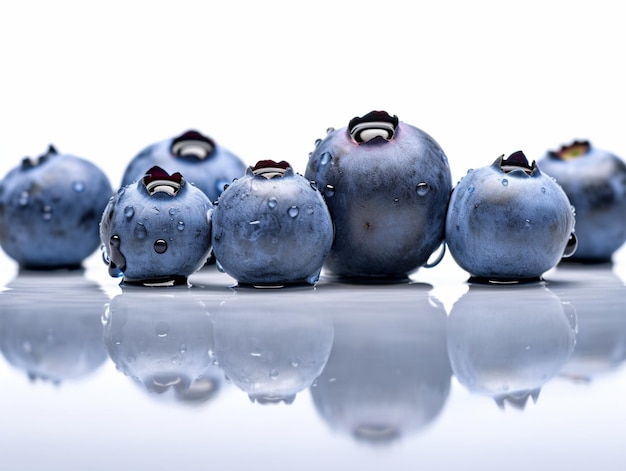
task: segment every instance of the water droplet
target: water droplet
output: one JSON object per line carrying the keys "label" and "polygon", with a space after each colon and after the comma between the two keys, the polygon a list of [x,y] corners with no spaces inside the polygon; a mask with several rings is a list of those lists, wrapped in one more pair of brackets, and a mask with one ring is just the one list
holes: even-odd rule
{"label": "water droplet", "polygon": [[160,321],[155,324],[155,332],[158,337],[163,338],[167,336],[169,332],[170,328],[169,324],[168,323],[163,321]]}
{"label": "water droplet", "polygon": [[290,363],[292,367],[297,368],[300,364],[300,360],[297,358],[293,359],[292,359]]}
{"label": "water droplet", "polygon": [[106,246],[103,244],[101,244],[100,248],[102,259],[105,265],[107,265],[110,263],[110,259],[106,249]]}
{"label": "water droplet", "polygon": [[469,193],[472,193],[474,190],[475,189],[474,186],[470,185],[467,189],[468,194]]}
{"label": "water droplet", "polygon": [[134,217],[135,212],[134,208],[131,206],[127,206],[124,210],[124,215],[126,219],[132,219],[133,215]]}
{"label": "water droplet", "polygon": [[227,180],[218,180],[216,183],[216,188],[218,195],[222,193],[229,185],[230,182]]}
{"label": "water droplet", "polygon": [[261,357],[262,355],[262,353],[254,351],[250,353],[250,356],[257,357]]}
{"label": "water droplet", "polygon": [[524,223],[525,227],[527,228],[531,226],[531,223],[529,219],[526,219]]}
{"label": "water droplet", "polygon": [[155,241],[154,246],[153,246],[156,253],[161,254],[165,253],[167,250],[168,246],[166,241],[162,239],[159,239]]}
{"label": "water droplet", "polygon": [[160,212],[160,210],[157,206],[153,206],[152,209],[151,209],[154,214],[159,214]]}
{"label": "water droplet", "polygon": [[508,179],[504,178],[503,178],[501,182],[503,186],[508,186]]}
{"label": "water droplet", "polygon": [[112,235],[109,242],[110,249],[109,274],[113,277],[118,277],[122,276],[124,271],[126,267],[126,262],[125,258],[120,249],[121,245],[121,238],[117,235]]}
{"label": "water droplet", "polygon": [[420,196],[424,196],[429,192],[430,188],[428,184],[424,182],[420,182],[416,187],[417,194]]}
{"label": "water droplet", "polygon": [[335,128],[333,127],[328,127],[326,131],[327,134],[329,134],[335,131]]}
{"label": "water droplet", "polygon": [[314,143],[315,147],[317,147],[321,144],[322,140],[323,139],[317,138],[319,139],[316,139]]}
{"label": "water droplet", "polygon": [[224,273],[225,271],[221,263],[217,260],[216,261],[216,267],[219,272]]}
{"label": "water droplet", "polygon": [[324,196],[328,197],[332,197],[333,196],[335,192],[335,188],[333,185],[327,184],[324,191]]}
{"label": "water droplet", "polygon": [[18,202],[19,206],[26,206],[29,204],[30,200],[30,194],[26,191],[22,191],[19,196]]}
{"label": "water droplet", "polygon": [[144,239],[147,235],[147,230],[143,224],[142,222],[138,222],[134,230],[134,237],[138,238],[139,239]]}
{"label": "water droplet", "polygon": [[85,190],[85,186],[84,182],[80,181],[75,181],[72,186],[75,192],[82,192]]}
{"label": "water droplet", "polygon": [[276,369],[272,369],[270,372],[270,378],[274,380],[278,378],[279,374],[279,371]]}
{"label": "water droplet", "polygon": [[299,210],[297,206],[291,206],[288,210],[288,215],[293,218],[297,217]]}
{"label": "water droplet", "polygon": [[541,192],[543,193],[547,192],[546,191],[545,187],[541,187]]}
{"label": "water droplet", "polygon": [[42,216],[44,220],[48,221],[52,219],[53,212],[51,207],[47,205],[43,207],[42,212]]}
{"label": "water droplet", "polygon": [[311,180],[310,182],[310,186],[313,190],[317,191],[317,185],[315,181]]}
{"label": "water droplet", "polygon": [[273,197],[271,197],[268,201],[268,203],[267,203],[270,208],[275,208],[277,205],[277,199]]}
{"label": "water droplet", "polygon": [[179,209],[173,207],[169,208],[168,213],[170,216],[174,216],[178,211],[178,210]]}
{"label": "water droplet", "polygon": [[111,313],[109,304],[107,303],[103,312],[101,316],[101,321],[102,325],[107,325],[110,321]]}
{"label": "water droplet", "polygon": [[185,225],[184,221],[179,221],[177,224],[177,228],[179,231],[183,231],[185,227]]}
{"label": "water droplet", "polygon": [[322,165],[326,165],[331,161],[332,157],[332,155],[328,152],[323,152],[320,158],[320,164]]}
{"label": "water droplet", "polygon": [[185,344],[181,344],[179,348],[179,352],[182,354],[186,353],[187,351],[187,346]]}

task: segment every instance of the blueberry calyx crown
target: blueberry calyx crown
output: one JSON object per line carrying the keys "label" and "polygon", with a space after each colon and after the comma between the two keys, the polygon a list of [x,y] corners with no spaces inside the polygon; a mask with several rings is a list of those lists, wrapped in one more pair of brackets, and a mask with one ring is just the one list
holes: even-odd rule
{"label": "blueberry calyx crown", "polygon": [[21,168],[25,170],[28,169],[33,168],[37,166],[42,164],[47,161],[49,157],[59,154],[57,150],[52,144],[50,144],[46,153],[39,156],[35,158],[29,157],[25,157],[22,159]]}
{"label": "blueberry calyx crown", "polygon": [[550,157],[555,158],[561,160],[567,160],[577,158],[582,156],[588,154],[591,148],[591,143],[587,140],[580,140],[582,141],[575,140],[571,144],[567,145],[563,145],[558,151],[551,151],[548,153]]}
{"label": "blueberry calyx crown", "polygon": [[215,143],[209,138],[194,130],[190,130],[175,138],[172,142],[170,150],[175,157],[187,160],[198,161],[206,160],[215,150]]}
{"label": "blueberry calyx crown", "polygon": [[283,177],[291,167],[289,163],[285,161],[276,162],[272,160],[262,160],[257,162],[254,166],[250,168],[253,175],[265,177],[265,178],[269,179],[277,177]]}
{"label": "blueberry calyx crown", "polygon": [[389,142],[394,137],[399,121],[397,116],[392,116],[384,111],[372,111],[361,117],[356,117],[351,120],[348,125],[348,130],[352,139],[357,143],[365,143],[377,138],[381,138]]}
{"label": "blueberry calyx crown", "polygon": [[536,163],[534,160],[530,165],[524,153],[521,151],[516,151],[507,158],[504,158],[504,153],[498,160],[500,169],[505,173],[511,173],[513,172],[517,173],[522,172],[526,175],[533,175],[537,169]]}
{"label": "blueberry calyx crown", "polygon": [[184,184],[184,180],[181,174],[177,172],[170,175],[159,166],[155,166],[147,171],[142,180],[143,183],[150,196],[151,196],[157,193],[165,193],[171,196],[175,196],[180,190]]}

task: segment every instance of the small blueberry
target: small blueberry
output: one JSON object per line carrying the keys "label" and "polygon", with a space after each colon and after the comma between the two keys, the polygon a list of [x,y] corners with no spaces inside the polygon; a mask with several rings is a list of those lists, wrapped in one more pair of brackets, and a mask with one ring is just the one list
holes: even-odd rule
{"label": "small blueberry", "polygon": [[211,208],[211,202],[201,190],[187,183],[180,173],[169,174],[156,165],[140,179],[122,188],[110,200],[102,216],[100,227],[100,236],[103,247],[103,255],[111,276],[124,276],[124,283],[151,284],[155,283],[184,284],[189,276],[204,265],[211,252],[210,237],[211,226],[208,214]]}
{"label": "small blueberry", "polygon": [[247,169],[245,175],[229,185],[219,198],[212,214],[212,245],[218,267],[242,284],[259,285],[279,285],[293,283],[303,283],[315,284],[318,280],[323,263],[332,243],[333,235],[332,221],[323,197],[312,182],[295,172],[287,162],[262,161]]}
{"label": "small blueberry", "polygon": [[0,183],[0,247],[23,268],[38,269],[73,268],[80,266],[84,259],[99,247],[98,224],[102,212],[113,192],[105,173],[94,164],[82,158],[67,154],[61,154],[51,145],[47,152],[37,158],[24,158],[21,164],[11,170]]}
{"label": "small blueberry", "polygon": [[626,242],[626,164],[616,155],[592,146],[589,141],[575,141],[571,144],[563,147],[557,151],[550,151],[536,162],[543,172],[555,178],[567,195],[571,203],[576,209],[576,230],[578,241],[578,248],[569,260],[587,262],[605,262],[610,261],[612,254]]}
{"label": "small blueberry", "polygon": [[330,274],[342,278],[377,278],[384,279],[403,278],[427,263],[430,256],[443,243],[446,208],[452,185],[448,159],[434,139],[423,131],[405,123],[383,111],[373,111],[363,116],[352,119],[346,128],[330,129],[324,140],[317,140],[315,149],[310,155],[305,174],[306,178],[316,181],[326,200],[336,228],[335,240],[325,265],[325,270]]}
{"label": "small blueberry", "polygon": [[505,159],[502,155],[491,165],[468,172],[457,185],[451,194],[446,222],[446,242],[455,261],[475,279],[519,281],[537,279],[546,271],[554,267],[562,257],[570,256],[576,249],[576,237],[574,233],[574,213],[566,194],[554,180],[541,172],[535,163],[529,164],[523,152],[517,151]]}
{"label": "small blueberry", "polygon": [[132,159],[125,170],[122,180],[121,186],[125,186],[144,176],[145,170],[154,166],[158,166],[170,173],[178,172],[188,176],[188,182],[193,184],[202,190],[211,201],[215,201],[226,185],[244,174],[246,166],[240,158],[208,137],[194,130],[189,130],[181,135],[161,141],[149,146]]}

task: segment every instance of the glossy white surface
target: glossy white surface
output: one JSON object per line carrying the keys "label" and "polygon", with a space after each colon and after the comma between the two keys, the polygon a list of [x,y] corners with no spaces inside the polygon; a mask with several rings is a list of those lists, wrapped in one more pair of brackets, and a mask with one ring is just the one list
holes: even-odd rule
{"label": "glossy white surface", "polygon": [[611,267],[562,266],[547,273],[543,283],[508,286],[473,285],[447,255],[437,268],[420,270],[410,283],[383,285],[340,284],[324,279],[314,288],[269,289],[231,289],[232,279],[208,267],[191,277],[192,288],[121,288],[96,256],[89,259],[84,273],[18,273],[13,263],[2,255],[4,290],[0,292],[0,382],[2,419],[0,430],[3,469],[205,469],[209,466],[230,469],[416,469],[454,469],[471,465],[477,469],[621,469],[624,457],[626,373],[626,293],[623,250]]}

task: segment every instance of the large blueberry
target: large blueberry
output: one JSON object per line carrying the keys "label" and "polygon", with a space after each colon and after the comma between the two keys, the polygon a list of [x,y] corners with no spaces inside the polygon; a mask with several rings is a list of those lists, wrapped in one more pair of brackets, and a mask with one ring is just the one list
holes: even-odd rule
{"label": "large blueberry", "polygon": [[578,248],[570,260],[589,262],[605,262],[610,260],[612,255],[626,240],[626,164],[616,155],[592,146],[589,141],[575,141],[570,145],[562,146],[560,150],[547,152],[537,163],[543,172],[555,178],[561,186],[576,209],[576,231],[578,239]]}
{"label": "large blueberry", "polygon": [[264,160],[246,170],[246,174],[229,185],[219,198],[212,214],[213,235],[212,240],[214,254],[219,268],[237,280],[240,284],[263,285],[276,285],[307,282],[313,285],[317,282],[322,266],[333,240],[333,227],[331,218],[323,198],[313,183],[295,172],[287,162]]}
{"label": "large blueberry", "polygon": [[94,164],[82,158],[67,154],[61,154],[51,145],[47,152],[35,159],[24,158],[21,164],[9,171],[0,184],[0,244],[6,253],[24,268],[41,269],[68,268],[80,266],[83,260],[99,247],[98,225],[102,212],[113,192],[107,176]]}
{"label": "large blueberry", "polygon": [[121,185],[125,186],[144,176],[147,169],[157,165],[170,173],[179,172],[186,176],[187,180],[195,185],[203,191],[211,201],[215,201],[222,191],[225,185],[244,174],[246,166],[240,158],[208,137],[194,130],[190,130],[180,135],[161,141],[149,146],[132,159],[125,170]]}
{"label": "large blueberry", "polygon": [[102,215],[100,233],[105,261],[108,265],[111,276],[123,276],[126,283],[151,284],[155,283],[176,284],[185,284],[189,276],[204,265],[211,252],[210,237],[211,227],[208,213],[211,208],[211,203],[205,194],[193,185],[187,183],[180,173],[169,174],[159,167],[153,167],[139,180],[122,188],[110,200]]}
{"label": "large blueberry", "polygon": [[325,139],[317,141],[315,149],[310,155],[305,177],[315,181],[325,197],[336,228],[335,240],[325,265],[328,274],[348,278],[403,278],[425,265],[433,252],[442,244],[447,203],[452,186],[450,169],[446,155],[434,139],[423,131],[405,123],[383,111],[372,111],[364,116],[352,119],[347,127],[329,130]]}
{"label": "large blueberry", "polygon": [[451,195],[446,222],[446,241],[451,254],[457,263],[474,277],[490,280],[516,280],[535,279],[556,265],[562,257],[571,255],[576,248],[576,237],[573,232],[575,220],[572,207],[565,193],[552,178],[542,173],[534,162],[530,165],[523,152],[519,151],[506,158],[499,156],[492,165],[469,171],[456,186]]}

